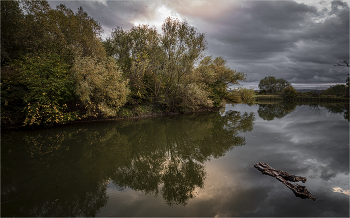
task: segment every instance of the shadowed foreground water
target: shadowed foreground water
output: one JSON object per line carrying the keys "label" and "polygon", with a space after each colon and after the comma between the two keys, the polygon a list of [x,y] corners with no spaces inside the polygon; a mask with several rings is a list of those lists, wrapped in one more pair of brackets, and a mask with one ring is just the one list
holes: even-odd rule
{"label": "shadowed foreground water", "polygon": [[[344,106],[297,106],[268,104],[252,105],[226,105],[225,111],[218,112],[123,121],[98,122],[77,124],[44,130],[2,132],[1,198],[1,216],[7,216],[193,216],[294,216],[310,217],[349,216],[349,132],[348,111],[344,110]],[[274,178],[262,174],[252,166],[258,162],[265,162],[275,169],[280,169],[294,175],[307,177],[307,182],[303,184],[319,200],[302,199],[295,196],[292,191]]]}

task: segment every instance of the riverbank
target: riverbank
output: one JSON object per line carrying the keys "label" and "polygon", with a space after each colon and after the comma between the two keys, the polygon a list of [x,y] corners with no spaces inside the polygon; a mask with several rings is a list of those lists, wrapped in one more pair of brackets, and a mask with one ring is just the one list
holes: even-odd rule
{"label": "riverbank", "polygon": [[95,116],[85,117],[83,116],[76,120],[64,123],[65,124],[58,124],[47,126],[49,125],[29,126],[24,126],[20,124],[7,125],[1,124],[1,131],[9,130],[32,129],[36,129],[49,128],[81,123],[101,121],[107,121],[120,120],[135,119],[155,117],[180,115],[184,114],[201,113],[219,111],[220,107],[210,107],[212,108],[207,107],[185,108],[180,109],[176,111],[161,110],[161,109],[153,107],[152,105],[139,105],[135,107],[129,106],[124,107],[119,110],[116,116],[111,116],[107,117],[101,116]]}

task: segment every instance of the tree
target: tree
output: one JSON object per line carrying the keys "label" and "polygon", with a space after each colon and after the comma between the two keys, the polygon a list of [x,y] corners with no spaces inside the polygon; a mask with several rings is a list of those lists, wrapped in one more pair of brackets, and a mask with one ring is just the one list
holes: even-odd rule
{"label": "tree", "polygon": [[22,36],[18,31],[24,28],[24,16],[20,8],[18,1],[2,1],[1,4],[1,67],[8,63],[11,59],[15,59],[21,54],[23,47],[23,40]]}
{"label": "tree", "polygon": [[27,93],[28,91],[24,83],[18,79],[20,77],[20,73],[18,70],[18,66],[10,65],[1,67],[1,126],[8,125],[14,125],[18,124],[19,125],[23,124],[23,122],[26,116],[23,112],[26,105],[24,101],[23,102],[23,98]]}
{"label": "tree", "polygon": [[274,119],[275,118],[282,118],[296,109],[296,104],[292,102],[292,103],[272,104],[259,104],[259,108],[258,111],[259,117],[260,117],[265,120],[270,121]]}
{"label": "tree", "polygon": [[271,93],[273,94],[278,92],[282,92],[284,88],[292,86],[291,85],[291,84],[283,78],[277,79],[276,78],[272,76],[267,76],[269,77],[266,77],[259,82],[259,88],[261,93],[265,92],[266,93]]}
{"label": "tree", "polygon": [[132,61],[129,77],[131,81],[131,86],[133,90],[134,97],[143,99],[148,98],[147,100],[156,104],[157,104],[163,91],[163,86],[166,74],[165,71],[165,56],[163,51],[160,45],[160,36],[155,28],[151,28],[147,25],[141,25],[133,28],[130,32],[134,45],[131,50],[132,57],[133,63]]}
{"label": "tree", "polygon": [[61,57],[53,53],[43,53],[45,54],[28,55],[16,62],[17,69],[19,73],[18,80],[25,86],[26,94],[22,97],[25,104],[24,112],[25,116],[24,125],[39,125],[41,124],[48,125],[64,123],[70,121],[75,120],[78,116],[76,112],[71,112],[69,111],[66,103],[74,97],[74,88],[72,80],[69,73],[69,66],[63,62]]}
{"label": "tree", "polygon": [[165,53],[165,68],[166,78],[164,96],[165,94],[165,102],[172,102],[177,92],[177,88],[176,84],[184,83],[182,80],[184,76],[190,74],[193,68],[194,64],[201,56],[203,52],[207,46],[205,39],[205,35],[203,33],[199,33],[195,28],[189,25],[186,21],[182,21],[168,17],[164,22],[162,26],[161,45],[162,48]]}
{"label": "tree", "polygon": [[133,104],[141,102],[145,100],[153,102],[157,101],[161,92],[161,89],[164,76],[164,55],[160,47],[160,37],[155,28],[152,28],[147,25],[140,25],[132,28],[128,31],[125,31],[119,27],[114,30],[109,38],[104,43],[108,55],[113,57],[121,67],[124,76],[130,80],[130,86],[131,92],[129,102]]}
{"label": "tree", "polygon": [[283,97],[285,98],[289,98],[287,99],[291,98],[293,98],[297,95],[297,91],[293,88],[295,87],[289,86],[291,87],[287,87],[283,89]]}
{"label": "tree", "polygon": [[345,96],[349,91],[348,86],[341,84],[337,84],[333,86],[332,86],[329,88],[325,90],[324,90],[322,94],[327,95],[328,95]]}
{"label": "tree", "polygon": [[196,73],[197,80],[205,85],[206,89],[209,91],[209,96],[211,100],[213,100],[215,106],[219,106],[222,101],[228,94],[228,84],[238,84],[239,81],[245,81],[245,74],[236,71],[227,66],[227,61],[221,57],[217,57],[213,60],[211,56],[208,56],[202,59],[198,67],[195,69]]}
{"label": "tree", "polygon": [[130,72],[131,65],[132,61],[132,59],[130,55],[131,49],[133,45],[131,36],[128,31],[124,31],[121,27],[118,27],[112,31],[111,36],[106,39],[107,40],[103,42],[103,44],[106,50],[107,56],[111,56],[117,60],[117,64],[121,67],[121,70],[125,73]]}
{"label": "tree", "polygon": [[[343,60],[341,61],[337,61],[339,62],[335,65],[333,66],[343,66],[350,67],[349,64],[348,60]],[[348,90],[346,95],[348,98],[350,93],[349,88],[349,78],[350,74],[348,74],[346,81],[346,85]]]}
{"label": "tree", "polygon": [[76,86],[76,92],[80,100],[86,109],[86,116],[95,116],[99,115],[110,116],[115,116],[120,107],[124,105],[127,101],[127,97],[130,91],[128,87],[128,80],[123,80],[122,74],[113,58],[109,58],[105,61],[99,61],[95,58],[87,57],[76,58],[73,68],[71,70],[75,80]]}
{"label": "tree", "polygon": [[288,87],[291,87],[291,84],[289,82],[282,78],[278,79],[276,81],[276,92],[283,92],[284,89]]}
{"label": "tree", "polygon": [[259,82],[259,87],[260,91],[263,91],[269,93],[274,93],[276,90],[276,81],[275,77],[271,76],[267,77],[266,77]]}
{"label": "tree", "polygon": [[1,30],[1,55],[2,53],[1,62],[2,66],[9,63],[10,60],[18,59],[21,55],[25,55],[29,53],[37,54],[49,51],[60,55],[67,63],[71,65],[75,57],[82,56],[93,56],[102,59],[105,57],[105,52],[100,39],[100,34],[102,30],[101,26],[80,7],[76,13],[62,4],[55,9],[52,9],[47,1],[43,0],[39,1],[25,0],[19,1],[4,1],[1,5],[1,17],[2,21]]}
{"label": "tree", "polygon": [[[110,38],[108,38],[104,44],[108,54],[117,59],[117,61],[121,66],[124,74],[130,81],[132,101],[138,102],[139,99],[143,100],[147,100],[156,104],[164,104],[170,107],[175,107],[178,102],[178,94],[181,88],[186,86],[190,83],[187,77],[193,73],[194,63],[201,57],[202,53],[206,48],[206,43],[204,34],[200,33],[185,21],[181,21],[169,17],[163,22],[161,34],[157,33],[156,29],[147,25],[141,25],[133,27],[130,31],[125,31],[120,28],[115,29]],[[144,98],[148,95],[148,99]]]}

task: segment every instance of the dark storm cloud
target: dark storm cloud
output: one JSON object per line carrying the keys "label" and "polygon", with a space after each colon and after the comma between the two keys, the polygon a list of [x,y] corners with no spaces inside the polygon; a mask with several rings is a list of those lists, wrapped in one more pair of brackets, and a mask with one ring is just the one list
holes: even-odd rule
{"label": "dark storm cloud", "polygon": [[331,10],[318,11],[315,7],[288,1],[254,1],[240,2],[235,4],[225,1],[221,2],[231,9],[222,11],[220,17],[213,18],[212,14],[207,15],[204,11],[213,9],[202,7],[202,13],[197,13],[193,16],[190,10],[183,5],[178,4],[177,10],[199,29],[207,32],[209,47],[208,53],[217,56],[222,56],[227,59],[232,67],[247,74],[249,81],[259,80],[266,76],[272,75],[278,77],[282,77],[292,82],[344,82],[348,69],[333,66],[337,61],[349,58],[349,9],[347,4],[343,2],[332,2]]}
{"label": "dark storm cloud", "polygon": [[88,14],[90,16],[100,23],[104,31],[102,38],[106,38],[115,27],[121,27],[125,30],[129,30],[130,28],[134,26],[133,21],[136,20],[149,20],[156,19],[157,17],[156,9],[159,7],[160,1],[100,1],[49,1],[50,5],[54,8],[60,4],[65,4],[69,8],[76,12],[81,5]]}
{"label": "dark storm cloud", "polygon": [[[151,23],[161,17],[157,10],[164,7],[196,27],[198,31],[207,34],[208,49],[206,55],[223,56],[232,68],[247,74],[248,81],[258,81],[267,76],[281,77],[295,83],[344,83],[349,69],[344,67],[334,67],[337,61],[344,60],[349,60],[349,7],[346,2],[338,1],[333,1],[328,8],[319,8],[320,3],[316,4],[300,3],[292,1],[211,1],[207,0],[199,1],[189,1],[185,0],[173,1],[91,1],[62,2],[70,8],[75,9],[82,5],[89,15],[99,22],[105,31],[102,37],[106,38],[112,29],[119,26],[127,30],[133,26],[135,21],[146,23]],[[57,5],[59,2],[50,2],[51,5]]]}

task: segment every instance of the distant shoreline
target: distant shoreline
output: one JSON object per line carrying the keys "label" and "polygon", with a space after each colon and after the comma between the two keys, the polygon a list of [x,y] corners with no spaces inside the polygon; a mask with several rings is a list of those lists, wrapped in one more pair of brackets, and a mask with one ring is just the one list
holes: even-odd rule
{"label": "distant shoreline", "polygon": [[[299,92],[307,92],[317,90],[323,90],[327,89],[332,86],[339,84],[340,85],[346,85],[346,83],[321,83],[317,84],[297,83],[291,83],[292,86]],[[238,85],[229,85],[229,88],[234,89],[240,87],[252,89],[255,91],[259,91],[258,84],[259,86],[259,82],[240,82],[240,84]]]}

